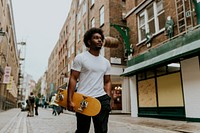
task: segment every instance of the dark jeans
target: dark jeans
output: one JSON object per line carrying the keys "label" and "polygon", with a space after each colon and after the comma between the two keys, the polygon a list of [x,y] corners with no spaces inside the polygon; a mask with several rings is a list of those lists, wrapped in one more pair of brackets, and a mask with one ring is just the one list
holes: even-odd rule
{"label": "dark jeans", "polygon": [[56,116],[57,114],[57,106],[55,105],[53,105],[53,110],[52,114]]}
{"label": "dark jeans", "polygon": [[[100,101],[101,105],[101,110],[99,114],[95,116],[92,117],[92,118],[94,125],[95,133],[107,133],[108,127],[107,128],[108,123],[109,113],[111,110],[110,102],[111,98],[107,95],[106,95],[96,98]],[[88,133],[90,128],[91,118],[90,116],[83,115],[79,113],[76,113],[77,121],[77,128],[76,133]]]}
{"label": "dark jeans", "polygon": [[36,105],[35,108],[35,115],[38,115],[38,105]]}

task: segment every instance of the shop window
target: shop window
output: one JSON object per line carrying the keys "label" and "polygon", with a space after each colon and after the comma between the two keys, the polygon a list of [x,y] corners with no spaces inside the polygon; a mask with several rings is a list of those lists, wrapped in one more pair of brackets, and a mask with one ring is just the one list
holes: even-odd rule
{"label": "shop window", "polygon": [[139,107],[156,107],[157,105],[156,96],[156,92],[155,79],[153,78],[150,79],[141,81],[138,82],[138,93],[139,103]]}
{"label": "shop window", "polygon": [[147,71],[147,75],[146,73],[147,78],[150,78],[155,77],[155,72],[152,70]]}
{"label": "shop window", "polygon": [[180,71],[180,63],[172,63],[167,65],[167,70],[169,73],[172,72]]}
{"label": "shop window", "polygon": [[143,73],[141,73],[137,74],[138,80],[142,80],[146,78],[144,71]]}
{"label": "shop window", "polygon": [[162,75],[167,73],[166,66],[164,66],[156,68],[156,74],[159,75],[157,76]]}
{"label": "shop window", "polygon": [[113,110],[121,110],[122,108],[122,89],[121,85],[117,84],[113,85],[112,86],[112,92],[111,90],[112,96],[111,94],[112,100],[111,105]]}
{"label": "shop window", "polygon": [[157,81],[158,99],[158,103],[159,107],[174,107],[179,106],[177,107],[183,106],[183,95],[181,81],[180,72],[178,72],[176,73],[170,74],[158,77],[157,76]]}

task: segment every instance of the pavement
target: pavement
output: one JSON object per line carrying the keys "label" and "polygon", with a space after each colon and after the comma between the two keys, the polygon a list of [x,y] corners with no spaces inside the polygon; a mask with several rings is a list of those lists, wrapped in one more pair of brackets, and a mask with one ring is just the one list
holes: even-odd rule
{"label": "pavement", "polygon": [[[156,118],[138,117],[131,117],[131,116],[127,114],[114,113],[110,115],[110,117],[109,121],[112,122],[118,122],[127,124],[131,125],[135,125],[144,127],[160,129],[168,130],[169,132],[172,131],[180,133],[200,133],[200,122],[192,122],[184,121],[174,120],[160,119]],[[71,112],[65,111],[65,113],[69,113]]]}
{"label": "pavement", "polygon": [[[28,112],[21,112],[21,110],[17,108],[13,109],[11,109],[7,111],[0,112],[0,133],[47,133],[45,132],[54,133],[63,133],[63,131],[66,131],[66,133],[70,133],[74,132],[76,127],[75,126],[75,114],[67,111],[64,111],[64,113],[58,116],[54,116],[51,114],[52,110],[50,109],[43,109],[39,108],[39,116],[31,117],[26,117],[27,113]],[[111,114],[109,120],[109,133],[165,133],[200,133],[200,123],[198,122],[190,122],[184,121],[170,120],[151,118],[146,118],[142,117],[134,118],[129,115],[125,114]],[[93,126],[91,126],[91,128],[90,133],[93,133]]]}

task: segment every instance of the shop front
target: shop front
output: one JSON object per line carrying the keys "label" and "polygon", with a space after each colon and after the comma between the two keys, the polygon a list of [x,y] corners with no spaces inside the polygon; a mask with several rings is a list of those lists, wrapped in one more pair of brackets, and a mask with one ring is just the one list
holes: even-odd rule
{"label": "shop front", "polygon": [[128,61],[128,66],[122,75],[125,78],[131,93],[131,116],[136,117],[140,116],[173,119],[177,119],[195,121],[200,121],[200,109],[199,105],[200,95],[200,82],[199,84],[200,76],[200,60],[199,56],[200,48],[199,42],[200,44],[200,29],[197,29],[174,39],[170,41],[166,42],[158,47],[153,49],[134,58]]}

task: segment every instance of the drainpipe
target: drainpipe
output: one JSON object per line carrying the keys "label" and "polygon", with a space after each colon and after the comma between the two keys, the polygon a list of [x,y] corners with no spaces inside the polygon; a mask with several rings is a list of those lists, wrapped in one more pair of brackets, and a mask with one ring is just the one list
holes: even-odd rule
{"label": "drainpipe", "polygon": [[194,6],[195,6],[195,10],[197,17],[197,24],[200,24],[200,0],[193,0]]}

